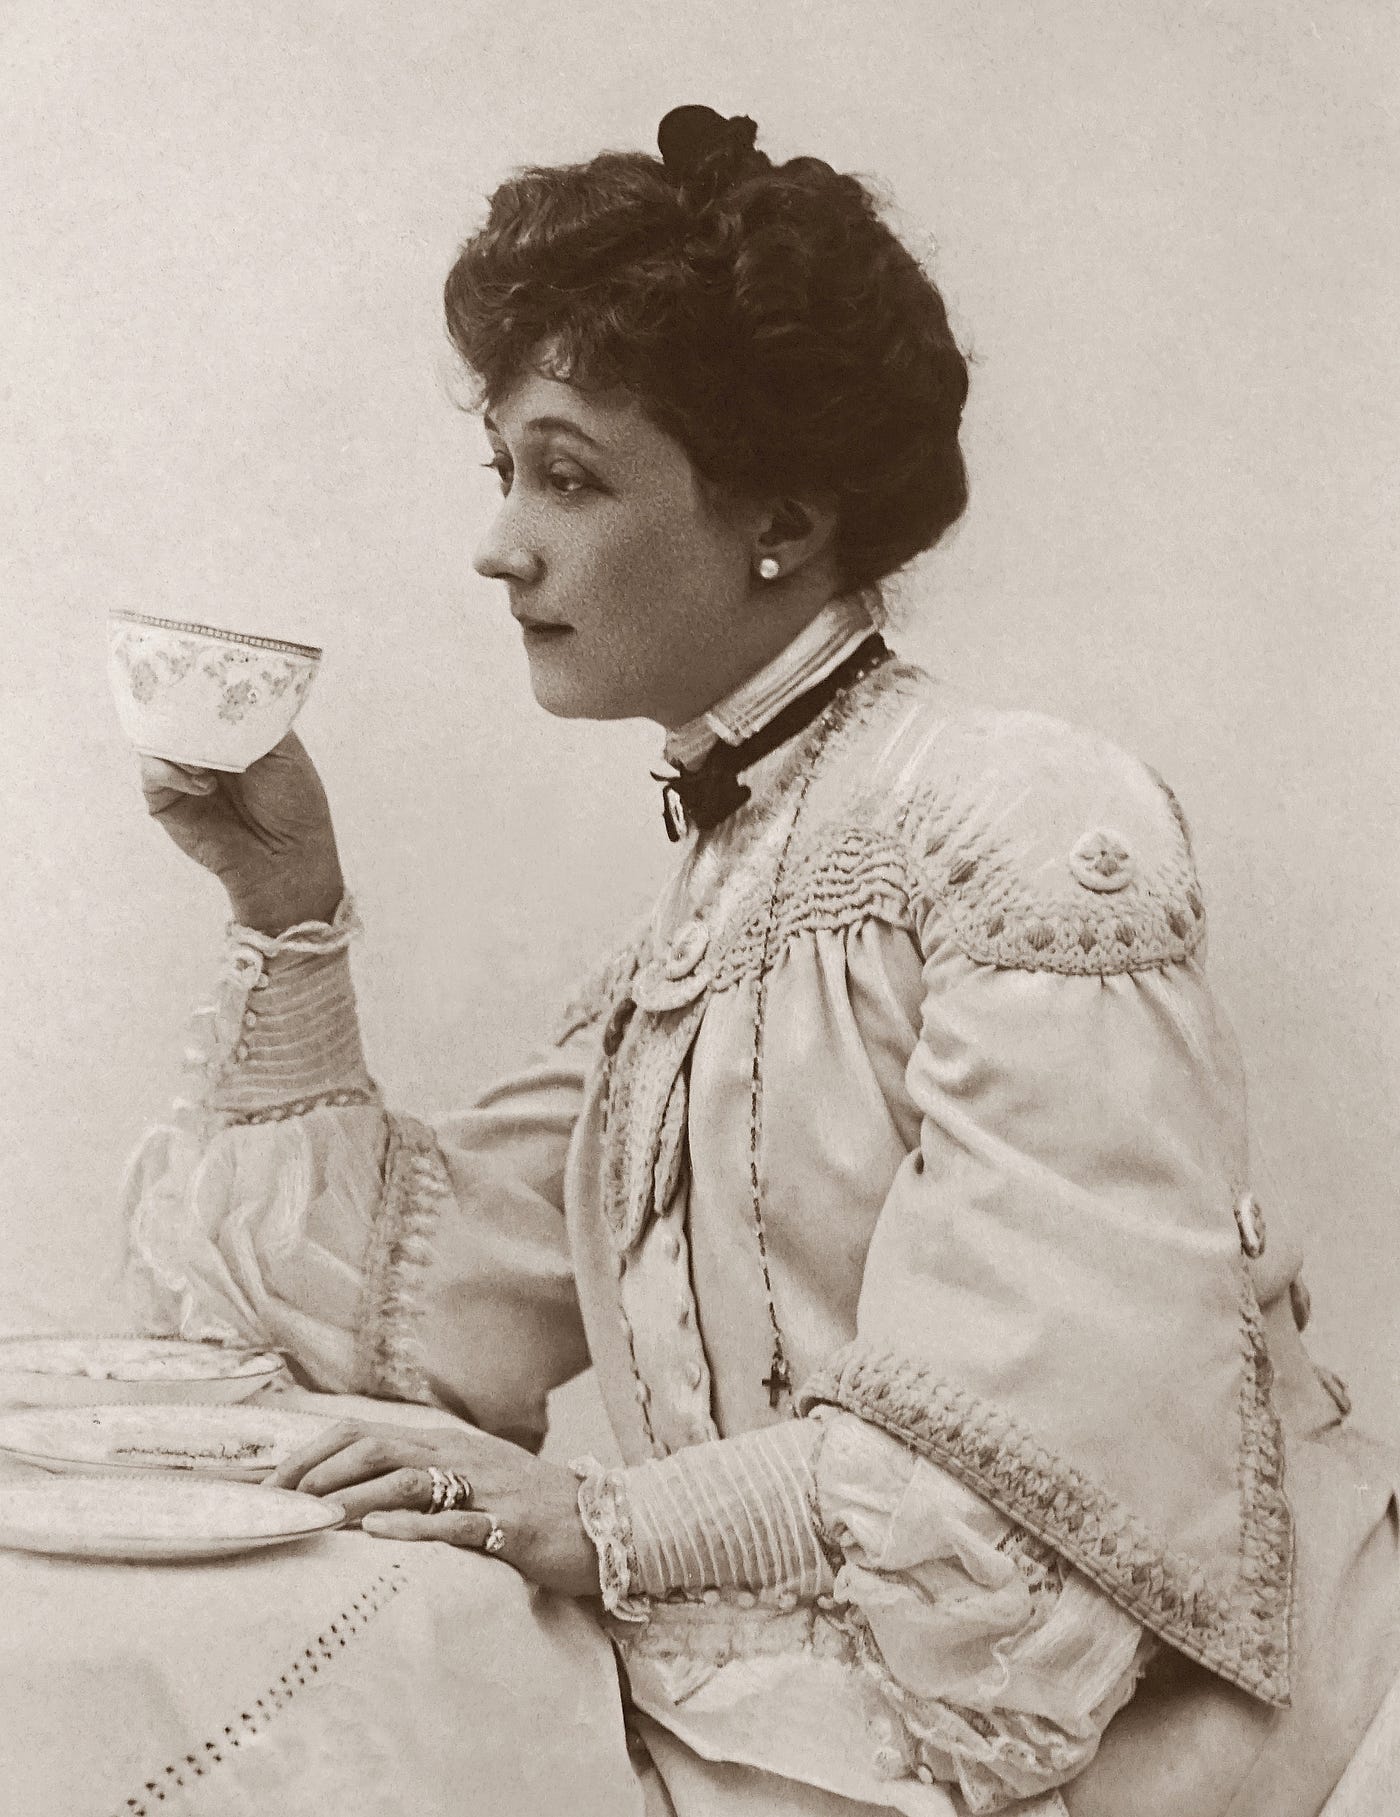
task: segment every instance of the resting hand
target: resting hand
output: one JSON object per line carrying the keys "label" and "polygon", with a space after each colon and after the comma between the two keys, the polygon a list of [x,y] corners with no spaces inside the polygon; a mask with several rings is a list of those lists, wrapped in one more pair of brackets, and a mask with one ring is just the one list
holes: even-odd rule
{"label": "resting hand", "polygon": [[[338,1425],[280,1465],[268,1484],[334,1498],[367,1533],[397,1540],[433,1539],[481,1552],[494,1527],[504,1536],[496,1555],[540,1587],[576,1597],[600,1594],[598,1557],[582,1526],[577,1508],[577,1482],[572,1472],[493,1435],[461,1427],[413,1428],[351,1422]],[[469,1510],[428,1514],[432,1494],[431,1467],[455,1472],[472,1486]]]}

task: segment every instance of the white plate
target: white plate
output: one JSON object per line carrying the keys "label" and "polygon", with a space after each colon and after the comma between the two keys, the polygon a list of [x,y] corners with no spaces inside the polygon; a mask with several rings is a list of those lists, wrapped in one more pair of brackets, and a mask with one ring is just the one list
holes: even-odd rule
{"label": "white plate", "polygon": [[0,1485],[0,1546],[48,1554],[92,1559],[168,1561],[217,1557],[289,1542],[341,1526],[346,1513],[339,1504],[295,1492],[247,1484],[157,1476],[118,1479],[69,1477],[18,1485]]}
{"label": "white plate", "polygon": [[57,1473],[117,1473],[175,1471],[256,1483],[336,1422],[323,1414],[287,1410],[261,1403],[249,1406],[134,1405],[21,1410],[0,1413],[0,1452]]}
{"label": "white plate", "polygon": [[172,1402],[223,1403],[244,1400],[272,1381],[283,1369],[282,1358],[275,1352],[170,1338],[129,1336],[26,1336],[0,1340],[0,1405],[69,1406],[102,1403]]}

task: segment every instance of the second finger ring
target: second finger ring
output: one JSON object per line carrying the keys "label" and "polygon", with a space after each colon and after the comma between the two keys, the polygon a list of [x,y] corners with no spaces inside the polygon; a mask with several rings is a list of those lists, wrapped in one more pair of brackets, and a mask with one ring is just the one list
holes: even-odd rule
{"label": "second finger ring", "polygon": [[470,1481],[456,1471],[448,1470],[445,1474],[447,1489],[442,1511],[449,1512],[460,1508],[464,1509],[469,1506],[472,1494],[472,1487]]}
{"label": "second finger ring", "polygon": [[490,1529],[484,1541],[484,1549],[488,1554],[497,1555],[503,1552],[507,1542],[505,1532],[492,1517]]}
{"label": "second finger ring", "polygon": [[437,1515],[455,1503],[448,1498],[453,1492],[448,1475],[435,1466],[429,1466],[428,1470],[431,1486],[431,1501],[427,1512],[431,1515]]}

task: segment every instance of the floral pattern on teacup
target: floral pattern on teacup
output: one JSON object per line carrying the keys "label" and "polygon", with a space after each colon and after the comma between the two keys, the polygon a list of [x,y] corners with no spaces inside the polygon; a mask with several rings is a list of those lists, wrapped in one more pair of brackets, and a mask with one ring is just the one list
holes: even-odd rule
{"label": "floral pattern on teacup", "polygon": [[195,639],[157,640],[143,634],[140,627],[133,626],[119,633],[112,645],[113,654],[126,675],[132,696],[142,704],[148,704],[162,685],[182,679],[192,669],[201,647]]}
{"label": "floral pattern on teacup", "polygon": [[218,717],[228,723],[238,723],[249,709],[268,699],[280,699],[290,688],[298,702],[309,687],[311,672],[304,662],[267,652],[232,648],[206,657],[201,671],[220,687]]}

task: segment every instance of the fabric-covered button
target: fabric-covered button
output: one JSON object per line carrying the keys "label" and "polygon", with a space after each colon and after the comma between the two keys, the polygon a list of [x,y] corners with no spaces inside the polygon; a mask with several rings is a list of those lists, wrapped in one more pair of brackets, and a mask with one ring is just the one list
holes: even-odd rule
{"label": "fabric-covered button", "polygon": [[703,1371],[701,1366],[698,1362],[692,1363],[687,1373],[687,1380],[691,1389],[698,1390],[703,1380]]}
{"label": "fabric-covered button", "polygon": [[664,1249],[666,1257],[673,1261],[679,1259],[680,1249],[680,1242],[674,1231],[667,1231],[664,1241]]}
{"label": "fabric-covered button", "polygon": [[689,1327],[692,1317],[692,1309],[688,1300],[680,1305],[678,1312],[678,1321],[682,1327]]}
{"label": "fabric-covered button", "polygon": [[249,1058],[250,1049],[246,1042],[240,1041],[234,1049],[235,1057],[238,1061],[245,1061]]}
{"label": "fabric-covered button", "polygon": [[638,1380],[634,1386],[634,1394],[639,1405],[645,1407],[650,1399],[650,1389],[644,1381]]}
{"label": "fabric-covered button", "polygon": [[1084,835],[1074,847],[1069,859],[1070,868],[1077,881],[1086,888],[1105,893],[1121,890],[1131,881],[1134,870],[1131,854],[1124,840],[1111,830],[1099,829]]}
{"label": "fabric-covered button", "polygon": [[1266,1235],[1263,1210],[1252,1192],[1244,1192],[1236,1201],[1234,1211],[1242,1248],[1245,1254],[1253,1260],[1263,1254],[1266,1242]]}
{"label": "fabric-covered button", "polygon": [[708,947],[709,935],[704,923],[698,919],[692,919],[680,928],[670,943],[663,964],[664,977],[675,982],[690,976],[704,957]]}

